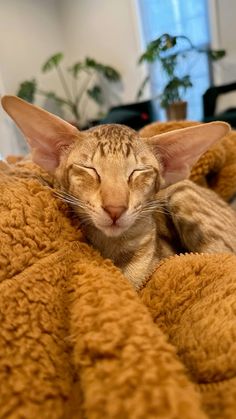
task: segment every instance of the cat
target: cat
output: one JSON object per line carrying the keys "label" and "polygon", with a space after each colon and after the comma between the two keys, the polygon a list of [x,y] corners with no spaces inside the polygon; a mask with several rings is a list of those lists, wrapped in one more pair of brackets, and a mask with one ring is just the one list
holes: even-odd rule
{"label": "cat", "polygon": [[188,180],[191,167],[206,150],[229,131],[229,125],[223,122],[214,122],[169,132],[149,138],[140,138],[137,132],[125,126],[117,124],[102,125],[80,132],[74,126],[51,114],[14,96],[4,96],[2,100],[2,105],[24,134],[31,149],[33,161],[55,177],[58,187],[57,195],[72,205],[81,222],[89,242],[106,258],[110,258],[137,290],[142,287],[163,258],[182,252],[223,252],[236,253],[236,213],[212,191],[201,187]]}

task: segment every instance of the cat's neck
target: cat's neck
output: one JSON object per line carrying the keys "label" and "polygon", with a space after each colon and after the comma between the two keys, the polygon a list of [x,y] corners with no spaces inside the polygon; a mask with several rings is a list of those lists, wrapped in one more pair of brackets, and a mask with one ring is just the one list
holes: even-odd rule
{"label": "cat's neck", "polygon": [[86,226],[86,235],[88,239],[95,248],[99,250],[103,257],[111,259],[117,267],[119,267],[127,278],[131,281],[136,288],[139,288],[152,272],[159,259],[157,249],[157,239],[156,224],[151,214],[150,216],[145,219],[145,223],[142,221],[137,222],[127,231],[119,237],[107,237],[99,230],[93,226]]}

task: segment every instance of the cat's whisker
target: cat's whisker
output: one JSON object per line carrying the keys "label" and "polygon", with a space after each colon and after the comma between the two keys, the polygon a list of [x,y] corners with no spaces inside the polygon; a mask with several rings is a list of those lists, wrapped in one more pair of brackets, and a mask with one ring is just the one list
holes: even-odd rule
{"label": "cat's whisker", "polygon": [[59,193],[61,192],[54,191],[54,195],[58,197],[58,198],[62,200],[62,201],[75,206],[78,207],[84,208],[85,205],[81,203],[81,201],[76,198],[71,196],[72,195],[67,194]]}
{"label": "cat's whisker", "polygon": [[92,219],[88,218],[83,219],[81,216],[80,218],[79,222],[80,220],[80,225],[82,226],[85,225],[83,226],[91,225],[91,220]]}
{"label": "cat's whisker", "polygon": [[[150,215],[161,214],[161,215],[172,216],[172,214],[171,212],[164,203],[162,203],[158,200],[153,200],[151,201],[150,201],[141,209],[140,210],[140,216],[137,217],[140,218],[144,218]],[[177,219],[181,218],[176,214],[175,217]]]}
{"label": "cat's whisker", "polygon": [[69,194],[59,191],[54,191],[54,194],[59,197],[61,197],[65,199],[69,199],[75,201],[80,201],[77,198]]}

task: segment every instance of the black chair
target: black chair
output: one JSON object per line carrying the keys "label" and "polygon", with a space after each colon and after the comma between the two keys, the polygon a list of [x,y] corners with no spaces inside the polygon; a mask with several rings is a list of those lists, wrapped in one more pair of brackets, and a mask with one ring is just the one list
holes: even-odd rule
{"label": "black chair", "polygon": [[110,109],[110,110],[104,119],[98,122],[102,124],[113,123],[117,123],[126,125],[136,130],[140,129],[144,126],[156,120],[155,108],[153,102],[150,100],[146,101],[124,105],[116,106]]}
{"label": "black chair", "polygon": [[203,95],[203,108],[204,116],[203,121],[208,122],[218,120],[224,121],[229,123],[232,127],[236,128],[236,99],[235,102],[235,108],[233,107],[228,108],[222,112],[216,114],[216,106],[218,97],[229,92],[236,90],[236,82],[232,83],[219,86],[210,87]]}

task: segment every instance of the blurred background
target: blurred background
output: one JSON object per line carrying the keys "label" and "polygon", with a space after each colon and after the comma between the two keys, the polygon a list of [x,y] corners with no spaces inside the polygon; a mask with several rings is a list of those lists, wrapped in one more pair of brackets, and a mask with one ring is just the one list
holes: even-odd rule
{"label": "blurred background", "polygon": [[[204,121],[218,119],[226,120],[236,127],[236,35],[234,35],[236,18],[236,2],[231,0],[58,0],[0,0],[0,95],[14,94],[59,115],[82,129],[101,123],[113,122],[124,123],[136,129],[152,121],[184,118]],[[0,152],[3,157],[9,154],[21,154],[27,152],[25,143],[14,125],[2,110],[0,110]]]}

